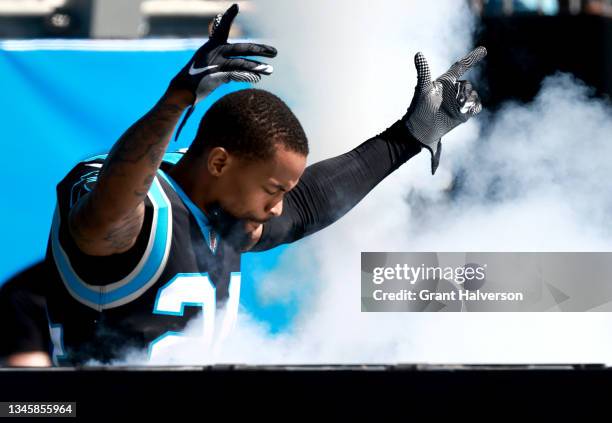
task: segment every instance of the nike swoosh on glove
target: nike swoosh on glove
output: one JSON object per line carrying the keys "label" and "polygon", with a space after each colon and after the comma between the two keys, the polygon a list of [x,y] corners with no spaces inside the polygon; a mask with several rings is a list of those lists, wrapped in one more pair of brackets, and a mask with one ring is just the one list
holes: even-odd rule
{"label": "nike swoosh on glove", "polygon": [[224,13],[216,16],[212,25],[208,42],[199,48],[191,59],[173,79],[170,83],[170,88],[185,89],[193,93],[195,99],[178,129],[176,139],[186,121],[193,111],[195,104],[208,95],[222,84],[232,81],[256,83],[261,79],[261,75],[270,75],[274,71],[272,66],[255,60],[244,58],[250,56],[259,56],[272,58],[276,56],[277,50],[273,47],[268,45],[251,43],[228,43],[228,37],[232,23],[239,11],[238,5],[234,4]]}
{"label": "nike swoosh on glove", "polygon": [[461,76],[485,57],[487,53],[486,47],[479,47],[454,64],[448,71],[432,82],[428,64],[423,54],[419,52],[415,56],[415,65],[417,70],[418,80],[414,96],[407,112],[403,119],[409,131],[431,154],[431,164],[432,174],[434,174],[439,164],[441,152],[441,137],[482,110],[481,100],[469,81],[459,80]]}

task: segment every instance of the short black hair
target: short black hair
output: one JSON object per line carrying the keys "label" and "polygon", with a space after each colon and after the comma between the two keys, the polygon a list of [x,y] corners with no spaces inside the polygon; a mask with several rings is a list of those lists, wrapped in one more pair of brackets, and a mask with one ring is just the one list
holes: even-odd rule
{"label": "short black hair", "polygon": [[307,137],[298,119],[284,102],[274,94],[260,89],[246,89],[227,94],[212,105],[202,118],[195,138],[190,147],[190,152],[199,155],[214,147],[222,147],[232,154],[248,160],[267,160],[274,156],[277,144],[283,145],[286,149],[306,156],[309,152]]}

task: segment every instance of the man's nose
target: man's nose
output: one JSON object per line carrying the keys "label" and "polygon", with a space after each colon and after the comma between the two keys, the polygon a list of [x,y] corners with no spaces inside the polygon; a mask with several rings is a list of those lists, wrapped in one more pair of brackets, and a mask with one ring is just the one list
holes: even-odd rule
{"label": "man's nose", "polygon": [[271,208],[270,209],[269,213],[273,215],[275,217],[277,217],[281,215],[283,207],[283,201],[282,199],[279,201]]}

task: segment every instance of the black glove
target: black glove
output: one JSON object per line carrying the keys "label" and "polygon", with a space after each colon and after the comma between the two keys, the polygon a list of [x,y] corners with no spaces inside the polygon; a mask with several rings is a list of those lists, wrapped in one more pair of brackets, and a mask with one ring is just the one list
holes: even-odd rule
{"label": "black glove", "polygon": [[402,119],[410,132],[421,144],[429,150],[432,156],[431,163],[432,174],[434,174],[438,166],[441,153],[441,137],[482,110],[482,106],[478,94],[469,81],[458,80],[462,75],[486,56],[487,52],[484,47],[478,47],[462,59],[456,62],[448,71],[432,82],[429,68],[426,60],[422,53],[417,53],[415,57],[415,64],[418,76],[418,81],[413,98],[407,113]]}
{"label": "black glove", "polygon": [[239,58],[235,56],[252,56],[275,57],[277,53],[275,48],[267,45],[250,43],[240,43],[232,44],[228,43],[228,37],[232,23],[239,11],[238,5],[234,4],[223,14],[217,15],[212,25],[208,42],[199,48],[191,59],[173,79],[170,83],[170,88],[187,90],[194,94],[194,101],[178,129],[176,139],[192,111],[196,103],[205,97],[222,84],[232,81],[256,83],[261,79],[261,75],[270,75],[273,71],[272,66],[255,60]]}

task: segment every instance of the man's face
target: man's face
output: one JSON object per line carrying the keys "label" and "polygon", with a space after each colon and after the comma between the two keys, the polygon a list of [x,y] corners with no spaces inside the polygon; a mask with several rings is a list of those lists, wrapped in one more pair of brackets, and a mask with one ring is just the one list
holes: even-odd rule
{"label": "man's face", "polygon": [[[227,213],[240,220],[246,234],[252,234],[260,229],[261,224],[273,217],[279,216],[282,212],[284,195],[296,186],[306,166],[306,156],[286,149],[279,143],[272,158],[264,161],[254,161],[229,155],[224,169],[215,178],[215,192],[220,206]],[[214,156],[208,161],[215,165],[215,160]]]}

